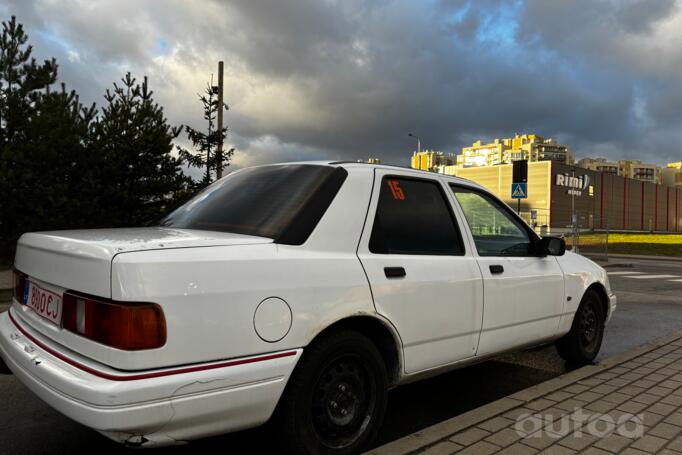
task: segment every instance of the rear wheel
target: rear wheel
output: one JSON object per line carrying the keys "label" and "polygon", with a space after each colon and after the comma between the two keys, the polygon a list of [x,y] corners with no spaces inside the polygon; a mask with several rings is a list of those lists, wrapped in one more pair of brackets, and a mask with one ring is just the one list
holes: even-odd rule
{"label": "rear wheel", "polygon": [[376,436],[384,416],[387,397],[387,373],[381,355],[371,340],[359,333],[351,331],[339,331],[325,336],[308,347],[290,379],[279,407],[276,423],[286,448],[292,453],[303,454],[342,454],[357,453]]}
{"label": "rear wheel", "polygon": [[604,314],[601,299],[597,292],[590,289],[585,293],[576,313],[574,319],[570,332],[556,342],[556,346],[560,356],[570,363],[578,365],[582,365],[591,363],[597,355],[600,349],[602,343],[604,331]]}

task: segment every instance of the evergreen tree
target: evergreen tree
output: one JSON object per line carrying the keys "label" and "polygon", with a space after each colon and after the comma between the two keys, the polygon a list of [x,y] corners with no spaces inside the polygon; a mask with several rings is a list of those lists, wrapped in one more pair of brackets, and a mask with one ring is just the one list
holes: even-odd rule
{"label": "evergreen tree", "polygon": [[112,226],[132,226],[147,223],[160,218],[162,214],[175,204],[177,195],[186,189],[189,180],[180,169],[182,160],[171,155],[173,139],[181,132],[181,127],[173,128],[168,125],[163,110],[152,98],[153,92],[149,89],[146,76],[141,86],[129,73],[121,80],[122,85],[114,84],[113,91],[107,90],[105,97],[107,103],[95,125],[94,151],[98,154],[100,194],[99,200],[100,216]]}
{"label": "evergreen tree", "polygon": [[42,178],[54,163],[43,160],[37,156],[34,148],[37,129],[33,121],[46,95],[49,85],[55,83],[57,72],[57,66],[54,59],[45,61],[41,64],[31,57],[32,47],[27,45],[28,37],[13,15],[10,20],[2,23],[2,34],[0,38],[0,255],[7,257],[11,255],[17,238],[27,219],[39,217],[43,211],[41,202],[32,197],[35,193],[34,189],[45,187]]}
{"label": "evergreen tree", "polygon": [[[0,126],[0,145],[3,146],[23,140],[25,134],[28,129],[28,121],[31,112],[41,95],[48,86],[56,81],[57,73],[57,65],[55,60],[45,60],[42,64],[38,64],[35,58],[31,58],[32,50],[32,45],[26,45],[28,38],[23,29],[22,24],[17,23],[16,17],[12,16],[9,22],[2,22],[2,35],[0,39]],[[10,153],[4,146],[0,152]]]}
{"label": "evergreen tree", "polygon": [[3,24],[0,39],[0,258],[3,262],[11,259],[17,239],[22,232],[50,229],[136,225],[158,218],[187,196],[188,179],[179,168],[183,160],[172,156],[173,140],[182,130],[168,125],[162,109],[153,99],[146,80],[140,86],[129,74],[105,96],[107,104],[99,118],[94,104],[85,108],[74,91],[67,91],[62,83],[61,90],[50,90],[57,77],[57,65],[54,59],[39,64],[31,56],[32,50],[22,26],[13,17]]}
{"label": "evergreen tree", "polygon": [[26,165],[18,169],[24,177],[20,180],[24,185],[15,188],[21,209],[14,214],[21,232],[38,230],[96,226],[96,209],[97,187],[95,178],[96,158],[89,150],[89,139],[96,112],[94,104],[87,108],[83,107],[74,91],[67,91],[63,83],[59,91],[48,91],[40,97],[30,118],[31,126],[26,137]]}
{"label": "evergreen tree", "polygon": [[[218,111],[221,108],[214,90],[211,85],[207,85],[204,95],[198,95],[203,106],[204,116],[208,126],[208,131],[205,133],[189,126],[185,126],[185,130],[188,138],[197,152],[192,152],[179,146],[178,147],[179,156],[188,166],[205,169],[204,177],[193,185],[197,188],[202,188],[208,185],[212,182],[212,172],[217,170],[219,165],[224,169],[229,166],[229,163],[234,153],[234,147],[222,153],[222,163],[218,163],[216,151],[219,143],[223,141],[227,134],[228,128],[224,127],[219,130],[214,124]],[[227,104],[223,103],[226,110],[228,110]]]}

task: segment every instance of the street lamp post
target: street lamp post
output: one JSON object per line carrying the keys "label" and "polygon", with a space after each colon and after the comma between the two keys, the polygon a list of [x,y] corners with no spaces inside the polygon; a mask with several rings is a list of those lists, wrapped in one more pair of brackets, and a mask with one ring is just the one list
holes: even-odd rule
{"label": "street lamp post", "polygon": [[420,138],[412,133],[411,132],[407,134],[409,135],[407,136],[416,138],[417,142],[417,152],[420,153],[421,151],[421,145]]}

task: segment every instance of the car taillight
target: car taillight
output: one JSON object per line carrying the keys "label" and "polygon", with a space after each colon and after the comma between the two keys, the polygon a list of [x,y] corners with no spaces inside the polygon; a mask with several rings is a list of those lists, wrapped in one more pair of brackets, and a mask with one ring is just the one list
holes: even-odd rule
{"label": "car taillight", "polygon": [[22,303],[23,295],[27,277],[27,275],[13,268],[13,295],[16,300]]}
{"label": "car taillight", "polygon": [[158,348],[164,345],[166,340],[166,326],[163,311],[159,305],[152,303],[132,303],[114,302],[67,292],[63,296],[63,328],[97,342],[116,348],[126,350],[138,350]]}

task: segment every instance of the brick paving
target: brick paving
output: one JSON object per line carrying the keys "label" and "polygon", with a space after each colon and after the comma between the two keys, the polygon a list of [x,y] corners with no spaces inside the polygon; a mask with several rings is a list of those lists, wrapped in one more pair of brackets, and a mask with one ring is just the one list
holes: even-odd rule
{"label": "brick paving", "polygon": [[421,454],[577,454],[682,454],[682,333],[677,333],[626,353],[604,361],[599,365],[585,367],[507,397],[371,451],[375,455],[416,453]]}

